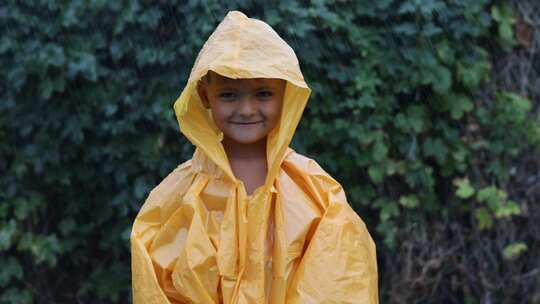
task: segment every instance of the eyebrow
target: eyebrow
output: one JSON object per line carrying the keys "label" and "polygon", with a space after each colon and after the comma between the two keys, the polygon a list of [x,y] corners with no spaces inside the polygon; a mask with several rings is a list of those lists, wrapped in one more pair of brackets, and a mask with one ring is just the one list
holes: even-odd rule
{"label": "eyebrow", "polygon": [[[237,91],[238,89],[239,88],[232,87],[226,84],[221,87],[218,87],[218,90],[226,90]],[[265,85],[264,86],[258,87],[256,87],[256,90],[273,90],[278,89],[273,86]]]}

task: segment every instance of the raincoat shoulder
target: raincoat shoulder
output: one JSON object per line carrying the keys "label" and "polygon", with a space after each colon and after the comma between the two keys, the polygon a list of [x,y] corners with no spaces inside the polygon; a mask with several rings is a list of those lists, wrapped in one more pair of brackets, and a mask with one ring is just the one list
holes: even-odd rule
{"label": "raincoat shoulder", "polygon": [[152,189],[137,215],[132,230],[132,237],[144,238],[143,236],[154,229],[151,229],[165,221],[169,217],[171,212],[175,210],[179,206],[181,197],[186,193],[193,178],[192,163],[191,159],[180,165],[167,175],[157,186]]}
{"label": "raincoat shoulder", "polygon": [[351,208],[341,185],[325,171],[321,167],[316,161],[293,151],[285,159],[283,165],[283,174],[296,175],[297,184],[301,184],[303,188],[316,202],[321,211],[321,215],[314,228],[303,256],[290,289],[290,303],[378,303],[378,280],[375,244],[368,231],[365,224],[355,211]]}
{"label": "raincoat shoulder", "polygon": [[160,267],[154,267],[155,263],[149,253],[154,242],[163,225],[178,208],[181,203],[181,198],[188,190],[193,177],[193,172],[191,166],[192,161],[188,160],[175,169],[152,190],[138,213],[133,224],[130,238],[131,248],[132,279],[133,297],[134,303],[162,304],[171,303],[164,292],[163,286],[157,276],[163,273],[157,271]]}

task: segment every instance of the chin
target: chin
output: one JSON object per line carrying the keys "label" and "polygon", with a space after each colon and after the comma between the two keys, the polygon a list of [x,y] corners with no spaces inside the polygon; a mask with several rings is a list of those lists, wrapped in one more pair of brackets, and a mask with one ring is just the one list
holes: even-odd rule
{"label": "chin", "polygon": [[250,139],[240,138],[231,138],[235,141],[241,144],[247,145],[252,144],[254,144],[266,138],[267,137],[261,137],[263,138]]}
{"label": "chin", "polygon": [[247,145],[256,143],[262,140],[265,140],[267,135],[264,135],[260,136],[228,136],[230,139],[240,144],[242,144]]}

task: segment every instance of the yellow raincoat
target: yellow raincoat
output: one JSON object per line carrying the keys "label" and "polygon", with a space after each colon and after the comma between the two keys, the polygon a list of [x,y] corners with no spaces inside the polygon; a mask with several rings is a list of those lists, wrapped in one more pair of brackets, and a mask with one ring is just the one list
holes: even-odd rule
{"label": "yellow raincoat", "polygon": [[[136,304],[195,303],[378,303],[377,269],[375,246],[363,222],[348,204],[342,187],[314,161],[293,151],[288,146],[310,95],[310,90],[304,81],[294,51],[264,22],[248,18],[240,12],[230,12],[211,35],[198,56],[187,84],[174,106],[183,134],[197,147],[192,159],[182,164],[166,177],[150,194],[135,220],[131,236],[133,297]],[[203,107],[196,90],[197,81],[210,70],[230,78],[279,78],[287,81],[280,121],[268,137],[267,152],[268,172],[265,184],[251,195],[247,195],[243,183],[234,176],[221,142],[222,134],[216,127],[207,109]]]}

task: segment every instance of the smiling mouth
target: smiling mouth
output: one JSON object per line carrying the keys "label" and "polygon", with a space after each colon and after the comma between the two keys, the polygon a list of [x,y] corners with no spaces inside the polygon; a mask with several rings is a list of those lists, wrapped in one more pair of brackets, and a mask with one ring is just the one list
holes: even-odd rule
{"label": "smiling mouth", "polygon": [[264,121],[256,121],[254,122],[231,122],[232,124],[243,125],[252,125],[261,123]]}

